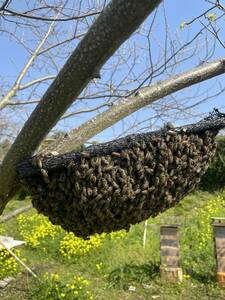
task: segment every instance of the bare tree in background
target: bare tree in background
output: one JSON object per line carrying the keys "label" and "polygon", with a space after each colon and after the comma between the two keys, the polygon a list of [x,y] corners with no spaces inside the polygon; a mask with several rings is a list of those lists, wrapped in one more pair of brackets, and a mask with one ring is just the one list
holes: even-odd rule
{"label": "bare tree in background", "polygon": [[[225,59],[207,64],[215,55],[217,45],[223,42],[215,26],[219,26],[224,12],[220,2],[209,3],[209,8],[193,18],[180,24],[181,28],[174,34],[170,29],[165,6],[158,7],[146,22],[138,28],[135,23],[131,31],[126,32],[126,26],[122,28],[121,36],[113,41],[107,41],[109,28],[101,28],[101,24],[112,26],[109,30],[113,32],[115,20],[120,21],[117,17],[115,11],[111,11],[112,20],[107,18],[111,8],[105,9],[107,1],[41,1],[21,1],[20,5],[13,1],[2,1],[0,9],[1,24],[0,30],[3,37],[11,40],[19,49],[24,51],[23,60],[19,65],[16,78],[1,78],[0,118],[9,118],[21,127],[33,110],[34,106],[39,103],[10,149],[3,162],[0,174],[0,194],[2,201],[2,209],[12,193],[16,171],[16,163],[26,156],[32,155],[46,135],[59,119],[58,128],[70,130],[69,137],[62,138],[48,148],[63,151],[75,149],[103,130],[123,119],[120,134],[124,134],[133,130],[148,128],[160,119],[166,120],[198,113],[194,109],[206,101],[209,101],[224,91],[224,87],[217,81],[217,88],[193,89],[192,93],[172,93],[225,72]],[[135,4],[136,1],[122,1],[114,0],[111,7],[125,9],[124,16],[131,20],[132,8],[136,5],[142,12],[138,25],[148,15],[143,13],[141,6],[150,7],[149,12],[161,1],[145,0]],[[96,61],[91,56],[96,49],[101,50],[101,43],[108,53],[100,55]],[[55,78],[65,61],[83,37],[82,42],[67,63],[56,79]],[[148,110],[148,116],[141,121],[135,113],[139,109]],[[130,39],[110,58],[114,52],[133,30],[136,30]],[[104,22],[93,28],[92,23],[99,15]],[[196,21],[201,25],[190,34],[188,30]],[[85,58],[89,70],[82,63]],[[109,58],[108,62],[102,67],[103,63]],[[190,70],[185,73],[180,73],[186,69]],[[104,35],[99,30],[105,30]],[[66,96],[63,88],[67,89]],[[157,30],[160,30],[160,39]],[[183,31],[188,32],[182,36]],[[92,65],[93,60],[97,66]],[[47,92],[42,96],[48,86]]]}
{"label": "bare tree in background", "polygon": [[[13,63],[18,71],[17,77],[1,76],[0,81],[2,97],[0,101],[0,111],[10,119],[16,121],[18,128],[20,128],[42,96],[44,91],[58,73],[63,63],[69,56],[74,48],[83,37],[94,20],[104,8],[106,1],[33,1],[22,1],[19,9],[15,1],[2,1],[1,18],[1,32],[3,37],[10,39],[23,57],[23,63],[18,66],[17,57]],[[143,86],[149,85],[157,80],[168,78],[184,69],[189,62],[194,66],[209,60],[214,55],[216,38],[209,34],[209,28],[214,26],[215,21],[211,12],[216,5],[211,4],[210,9],[199,17],[182,24],[185,33],[194,22],[207,20],[192,36],[183,36],[178,27],[177,33],[171,32],[167,19],[166,7],[162,6],[153,15],[116,54],[101,71],[101,79],[94,79],[62,118],[61,127],[66,130],[71,128],[71,119],[75,119],[78,125],[89,118],[113,105],[122,97],[126,97]],[[155,124],[159,119],[166,120],[169,115],[170,119],[199,113],[194,108],[222,92],[223,88],[217,83],[218,89],[210,94],[207,89],[199,91],[194,90],[192,95],[184,96],[170,96],[147,109],[149,117],[141,120],[135,115],[122,123],[123,129],[121,134]],[[159,39],[157,35],[159,29],[165,33]]]}

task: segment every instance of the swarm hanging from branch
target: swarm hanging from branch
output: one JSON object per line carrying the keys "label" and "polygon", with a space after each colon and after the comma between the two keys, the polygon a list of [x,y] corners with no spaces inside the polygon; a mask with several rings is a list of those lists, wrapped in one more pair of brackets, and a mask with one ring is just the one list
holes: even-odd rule
{"label": "swarm hanging from branch", "polygon": [[29,191],[32,196],[33,205],[40,212],[47,216],[53,224],[61,225],[65,230],[74,232],[78,236],[85,238],[96,233],[109,232],[124,229],[129,229],[131,224],[135,224],[159,213],[175,205],[189,192],[194,188],[207,169],[210,162],[216,151],[215,137],[220,129],[225,128],[225,116],[216,110],[211,115],[198,123],[177,128],[166,126],[161,130],[148,133],[131,135],[117,140],[89,147],[79,152],[72,152],[57,156],[49,155],[42,157],[34,157],[19,163],[18,171],[21,182]]}

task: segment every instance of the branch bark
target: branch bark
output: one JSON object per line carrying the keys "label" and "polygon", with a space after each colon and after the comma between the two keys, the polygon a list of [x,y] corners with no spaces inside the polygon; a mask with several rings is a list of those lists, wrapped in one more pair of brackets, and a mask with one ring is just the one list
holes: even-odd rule
{"label": "branch bark", "polygon": [[32,155],[38,147],[43,139],[67,109],[78,96],[84,88],[99,72],[104,63],[108,60],[124,41],[134,32],[143,21],[155,8],[162,0],[112,0],[91,27],[86,35],[75,50],[58,75],[48,89],[19,134],[3,161],[0,171],[0,212],[2,212],[11,195],[15,189],[16,169],[16,165],[23,159]]}

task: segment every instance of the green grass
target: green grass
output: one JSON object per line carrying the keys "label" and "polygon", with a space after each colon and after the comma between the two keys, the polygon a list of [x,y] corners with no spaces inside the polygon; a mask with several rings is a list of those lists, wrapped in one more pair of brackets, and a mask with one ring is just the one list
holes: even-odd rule
{"label": "green grass", "polygon": [[[82,276],[90,281],[88,288],[91,292],[94,299],[110,300],[127,299],[163,299],[167,300],[186,299],[225,299],[225,290],[218,286],[215,280],[215,261],[212,236],[210,230],[210,216],[225,216],[225,210],[223,206],[225,195],[218,193],[196,192],[186,197],[179,205],[148,221],[147,242],[144,249],[142,245],[144,224],[140,223],[132,227],[125,237],[118,239],[105,239],[101,247],[94,249],[87,254],[75,257],[70,260],[63,258],[59,251],[59,243],[62,238],[60,234],[53,240],[49,239],[43,240],[39,246],[33,249],[28,246],[21,247],[21,257],[26,259],[26,263],[40,276],[46,272],[59,274],[63,282],[69,282],[74,275]],[[159,225],[159,224],[180,224],[180,238],[182,259],[181,264],[186,277],[182,283],[170,283],[161,281],[159,271],[160,260],[159,245]],[[39,286],[38,281],[30,276],[22,269],[13,282],[6,290],[0,292],[0,299],[37,299],[33,291],[38,290],[37,294],[40,300],[43,290],[43,286]],[[16,238],[21,239],[16,219],[12,219],[0,227],[4,232]],[[24,202],[11,201],[7,207],[7,211],[15,209]],[[23,215],[35,215],[35,210],[33,209]],[[134,286],[136,291],[129,291],[129,286]]]}

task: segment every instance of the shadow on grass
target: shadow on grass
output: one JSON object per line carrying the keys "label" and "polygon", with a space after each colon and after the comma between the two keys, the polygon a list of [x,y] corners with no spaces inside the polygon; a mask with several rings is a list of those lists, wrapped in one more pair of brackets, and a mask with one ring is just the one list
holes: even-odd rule
{"label": "shadow on grass", "polygon": [[108,286],[113,288],[116,287],[125,288],[128,284],[137,283],[142,283],[149,282],[149,280],[152,280],[159,276],[159,264],[151,262],[140,265],[134,264],[125,264],[125,265],[118,268],[117,268],[110,273],[108,279]]}
{"label": "shadow on grass", "polygon": [[217,282],[216,281],[216,279],[215,274],[206,272],[207,273],[197,272],[195,271],[190,269],[186,269],[184,272],[184,273],[189,274],[192,279],[204,284],[213,283]]}

